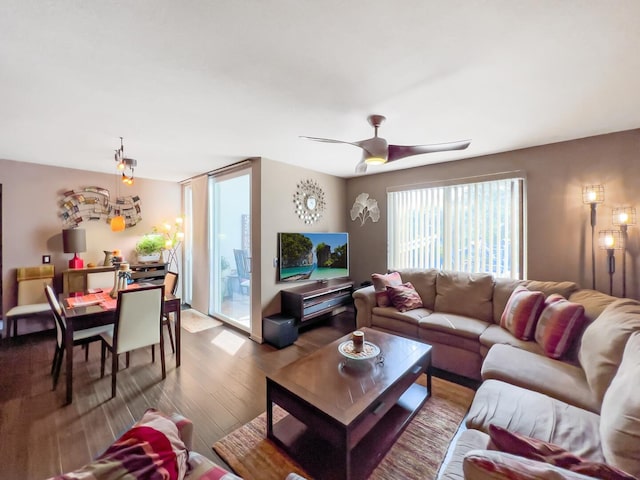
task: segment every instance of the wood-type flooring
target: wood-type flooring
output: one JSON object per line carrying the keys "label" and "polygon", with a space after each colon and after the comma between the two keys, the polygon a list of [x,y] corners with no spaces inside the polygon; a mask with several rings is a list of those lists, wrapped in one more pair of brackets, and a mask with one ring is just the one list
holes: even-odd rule
{"label": "wood-type flooring", "polygon": [[33,333],[2,340],[0,344],[0,478],[30,480],[42,479],[74,469],[86,463],[99,454],[137,420],[147,408],[154,407],[167,412],[180,412],[195,423],[193,449],[216,461],[221,461],[210,447],[213,443],[265,411],[266,394],[265,375],[305,355],[353,330],[355,325],[353,312],[346,312],[303,330],[294,345],[279,350],[267,344],[259,344],[249,339],[247,335],[227,326],[221,326],[193,334],[182,330],[182,366],[177,368],[166,336],[167,378],[162,382],[159,359],[152,365],[149,348],[132,353],[130,367],[125,370],[123,358],[118,376],[116,399],[110,399],[110,377],[108,368],[104,379],[100,379],[100,342],[91,345],[89,361],[85,362],[82,347],[74,348],[73,404],[65,405],[64,367],[56,390],[52,390],[50,371],[55,342],[53,331]]}

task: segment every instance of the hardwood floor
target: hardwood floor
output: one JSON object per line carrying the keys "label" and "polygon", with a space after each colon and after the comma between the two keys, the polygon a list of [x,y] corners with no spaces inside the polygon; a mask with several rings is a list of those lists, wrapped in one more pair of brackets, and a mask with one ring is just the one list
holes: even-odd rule
{"label": "hardwood floor", "polygon": [[180,412],[194,422],[194,450],[216,461],[221,461],[211,449],[212,443],[265,411],[266,395],[265,375],[303,356],[353,330],[355,326],[353,313],[345,312],[301,333],[294,345],[279,350],[267,344],[256,344],[245,335],[225,325],[194,334],[182,330],[182,365],[177,369],[167,340],[167,378],[162,382],[159,361],[152,365],[149,349],[132,353],[130,368],[118,371],[117,397],[110,400],[110,376],[100,379],[100,343],[91,344],[89,362],[84,362],[84,351],[77,346],[74,352],[74,394],[72,405],[64,405],[64,369],[57,390],[53,391],[50,370],[55,342],[52,332],[43,332],[2,340],[0,350],[0,477],[10,479],[42,479],[74,469],[86,463],[99,454],[137,420],[147,408],[154,407],[167,412]]}

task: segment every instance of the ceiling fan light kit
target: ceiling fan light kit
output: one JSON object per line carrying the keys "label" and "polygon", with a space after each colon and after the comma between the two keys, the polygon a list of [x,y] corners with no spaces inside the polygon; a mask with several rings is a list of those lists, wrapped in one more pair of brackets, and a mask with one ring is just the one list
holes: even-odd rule
{"label": "ceiling fan light kit", "polygon": [[352,142],[316,137],[301,136],[301,138],[327,143],[349,144],[360,148],[364,151],[361,161],[357,164],[355,169],[356,173],[365,173],[368,165],[381,165],[410,156],[446,151],[467,149],[472,140],[465,140],[453,142],[435,144],[419,145],[391,145],[387,143],[386,139],[378,137],[378,128],[386,118],[382,115],[370,115],[368,118],[369,123],[374,127],[374,137],[360,141]]}

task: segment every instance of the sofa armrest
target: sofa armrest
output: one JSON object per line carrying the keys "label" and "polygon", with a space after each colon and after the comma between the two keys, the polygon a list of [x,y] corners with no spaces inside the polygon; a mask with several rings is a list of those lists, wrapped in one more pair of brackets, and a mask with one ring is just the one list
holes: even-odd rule
{"label": "sofa armrest", "polygon": [[371,327],[372,321],[372,309],[377,306],[375,294],[375,290],[373,286],[369,286],[354,291],[353,295],[354,303],[357,312],[356,321],[356,328]]}

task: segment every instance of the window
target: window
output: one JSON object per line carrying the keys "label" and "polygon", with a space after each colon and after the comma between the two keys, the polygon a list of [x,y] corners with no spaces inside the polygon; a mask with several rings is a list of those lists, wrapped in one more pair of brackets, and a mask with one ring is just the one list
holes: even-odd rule
{"label": "window", "polygon": [[502,178],[494,180],[462,183],[392,191],[388,191],[388,266],[393,269],[414,268],[432,268],[471,272],[488,272],[497,277],[523,278],[523,197],[524,181],[522,177],[514,178],[511,172],[511,178]]}

